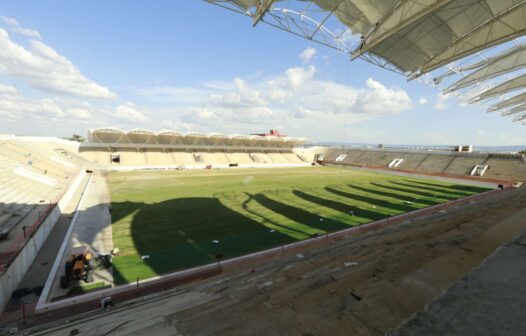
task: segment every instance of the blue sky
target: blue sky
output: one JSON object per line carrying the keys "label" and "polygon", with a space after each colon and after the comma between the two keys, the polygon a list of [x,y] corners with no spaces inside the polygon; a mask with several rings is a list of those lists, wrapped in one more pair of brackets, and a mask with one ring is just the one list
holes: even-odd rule
{"label": "blue sky", "polygon": [[360,60],[349,62],[349,56],[262,24],[252,29],[250,19],[200,1],[92,1],[88,2],[5,0],[0,10],[0,133],[65,136],[75,133],[85,134],[89,128],[114,127],[123,129],[142,128],[153,130],[172,129],[181,132],[191,131],[247,134],[276,128],[289,135],[306,137],[319,141],[409,144],[523,145],[525,128],[498,115],[486,113],[483,106],[464,106],[455,97],[443,98],[436,89],[417,82],[407,82],[403,76],[379,68]]}

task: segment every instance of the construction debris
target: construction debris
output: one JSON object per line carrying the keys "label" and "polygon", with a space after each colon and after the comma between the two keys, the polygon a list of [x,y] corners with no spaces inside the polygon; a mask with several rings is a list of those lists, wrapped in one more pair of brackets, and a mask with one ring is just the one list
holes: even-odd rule
{"label": "construction debris", "polygon": [[98,255],[95,259],[95,269],[98,270],[102,270],[107,269],[112,266],[112,256],[111,254],[108,254],[104,255]]}
{"label": "construction debris", "polygon": [[355,266],[359,264],[356,262],[347,261],[345,262],[344,263],[345,267]]}

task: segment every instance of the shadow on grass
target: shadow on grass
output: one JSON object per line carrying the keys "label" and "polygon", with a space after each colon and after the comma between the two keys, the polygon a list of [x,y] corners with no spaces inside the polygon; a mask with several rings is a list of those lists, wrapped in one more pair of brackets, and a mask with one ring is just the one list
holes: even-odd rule
{"label": "shadow on grass", "polygon": [[460,191],[469,192],[480,193],[486,191],[491,190],[491,188],[477,186],[469,185],[442,185],[430,183],[424,181],[410,180],[404,180],[404,182],[409,183],[413,183],[421,185],[423,185],[431,187],[444,188],[450,191],[453,189],[453,191]]}
{"label": "shadow on grass", "polygon": [[308,201],[334,210],[343,212],[347,214],[351,211],[357,216],[371,220],[371,221],[379,219],[385,217],[379,213],[357,207],[336,201],[323,198],[314,195],[308,194],[302,191],[298,190],[294,190],[293,193],[296,196]]}
{"label": "shadow on grass", "polygon": [[320,216],[305,210],[272,199],[263,194],[257,194],[253,197],[259,204],[274,212],[286,217],[293,221],[306,225],[324,232],[331,232],[341,230],[349,227],[349,225],[332,219],[326,218],[322,221],[320,221]]}
{"label": "shadow on grass", "polygon": [[[401,192],[418,195],[425,197],[444,200],[445,201],[455,199],[462,196],[459,195],[456,197],[452,195],[436,194],[418,190],[404,188],[398,184],[395,186],[384,184],[382,184],[382,187],[387,189],[392,190],[399,192]],[[391,181],[390,183],[395,183]]]}
{"label": "shadow on grass", "polygon": [[254,195],[248,193],[244,193],[246,194],[248,198],[243,202],[242,206],[244,210],[262,219],[263,221],[287,230],[292,231],[305,236],[306,239],[310,236],[307,232],[288,226],[281,224],[258,212],[251,209],[247,204],[251,201],[257,201],[254,196]]}
{"label": "shadow on grass", "polygon": [[[374,188],[370,189],[355,185],[348,185],[351,187],[358,190],[378,195],[397,199],[409,202],[413,202],[428,205],[428,206],[433,205],[440,203],[440,202],[403,195],[397,193],[393,193]],[[383,188],[385,186],[382,184],[372,182],[371,184],[379,188]]]}
{"label": "shadow on grass", "polygon": [[422,190],[426,192],[434,192],[442,194],[450,195],[456,197],[464,197],[472,194],[472,192],[466,190],[462,191],[451,189],[444,189],[427,186],[421,185],[417,185],[409,183],[405,183],[397,181],[392,181],[391,183],[395,184],[402,187],[413,188],[417,188],[418,190]]}
{"label": "shadow on grass", "polygon": [[[418,209],[418,207],[409,206],[409,205],[395,203],[388,201],[370,197],[363,195],[351,193],[330,187],[326,187],[325,189],[330,192],[337,195],[350,198],[359,201],[364,202],[376,206],[389,209],[391,210],[395,210],[399,212],[409,212]],[[386,217],[380,214],[378,215]]]}
{"label": "shadow on grass", "polygon": [[[221,202],[221,198],[203,197],[173,199],[153,204],[138,202],[117,202],[112,204],[113,237],[114,245],[121,250],[121,255],[114,258],[113,271],[115,283],[120,284],[148,278],[178,270],[214,262],[218,254],[225,258],[230,258],[296,241],[300,239],[280,232],[280,227],[304,236],[308,234],[291,225],[277,223],[271,219],[273,214],[278,214],[312,229],[322,232],[332,232],[348,228],[349,224],[342,221],[329,218],[319,221],[321,216],[298,205],[290,205],[260,193],[243,198],[243,212],[253,210],[246,204],[253,200],[261,206],[258,211],[244,214],[236,211]],[[382,190],[360,186],[350,185],[357,193],[329,186],[324,189],[331,194],[383,208],[378,210],[371,209],[366,205],[362,208],[302,191],[298,190],[292,191],[293,196],[312,203],[344,213],[351,211],[357,216],[372,220],[380,219],[386,216],[385,209],[395,213],[409,212],[418,209],[417,207],[381,199],[377,196],[395,197],[400,200],[413,200],[406,196]],[[388,185],[378,185],[382,188],[433,198],[444,198],[433,194]],[[263,224],[268,222],[276,226],[274,233]]]}
{"label": "shadow on grass", "polygon": [[[213,262],[219,254],[224,258],[230,258],[294,241],[295,239],[276,231],[271,233],[269,229],[262,224],[240,214],[225,206],[217,198],[182,198],[151,204],[129,202],[113,203],[113,212],[117,214],[113,222],[113,238],[116,248],[121,244],[120,250],[122,255],[114,258],[113,265],[115,283],[120,284],[135,281],[137,277],[143,279],[177,270]],[[135,212],[128,229],[115,221]]]}

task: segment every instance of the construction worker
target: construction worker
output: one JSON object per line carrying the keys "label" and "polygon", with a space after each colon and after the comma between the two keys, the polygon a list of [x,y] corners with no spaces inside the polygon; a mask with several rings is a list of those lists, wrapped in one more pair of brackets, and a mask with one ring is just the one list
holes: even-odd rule
{"label": "construction worker", "polygon": [[114,306],[111,296],[108,296],[101,299],[100,302],[101,309],[105,309],[109,306]]}

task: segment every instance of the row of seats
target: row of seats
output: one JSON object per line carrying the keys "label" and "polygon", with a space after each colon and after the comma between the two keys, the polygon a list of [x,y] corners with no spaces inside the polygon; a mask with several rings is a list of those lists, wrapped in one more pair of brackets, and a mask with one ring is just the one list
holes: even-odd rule
{"label": "row of seats", "polygon": [[[29,166],[38,172],[54,177],[62,177],[75,166],[71,162],[67,161],[62,158],[60,153],[51,153],[46,149],[48,145],[43,145],[39,144],[35,145],[27,144],[20,142],[10,141],[2,142],[1,154],[15,160],[24,165]],[[60,162],[65,161],[69,163],[69,165]]]}
{"label": "row of seats", "polygon": [[148,150],[122,149],[112,152],[106,150],[96,149],[81,149],[80,154],[87,159],[95,163],[106,165],[135,166],[191,165],[221,165],[238,164],[242,165],[249,164],[294,164],[306,162],[304,158],[292,152],[234,152],[224,151],[202,152],[173,151],[169,150]]}
{"label": "row of seats", "polygon": [[58,148],[53,150],[53,145],[36,142],[25,142],[13,140],[0,141],[0,238],[5,239],[21,220],[38,205],[48,204],[55,201],[66,190],[70,180],[79,169],[78,165],[70,159],[75,156]]}
{"label": "row of seats", "polygon": [[488,169],[486,171],[484,175],[485,176],[493,178],[507,180],[511,180],[526,181],[526,162],[519,160],[512,160],[500,158],[492,158],[490,157],[484,164],[488,165]]}
{"label": "row of seats", "polygon": [[347,155],[337,163],[368,166],[387,167],[394,159],[403,159],[396,169],[413,170],[430,173],[439,173],[461,175],[470,175],[470,173],[476,165],[488,165],[489,167],[483,177],[497,179],[522,181],[526,180],[526,163],[518,157],[511,158],[508,156],[499,157],[498,155],[475,153],[473,155],[467,154],[460,155],[428,152],[430,153],[399,151],[366,150],[356,149],[342,149],[330,148],[325,154],[323,159],[327,162],[335,162],[337,158],[343,154]]}

